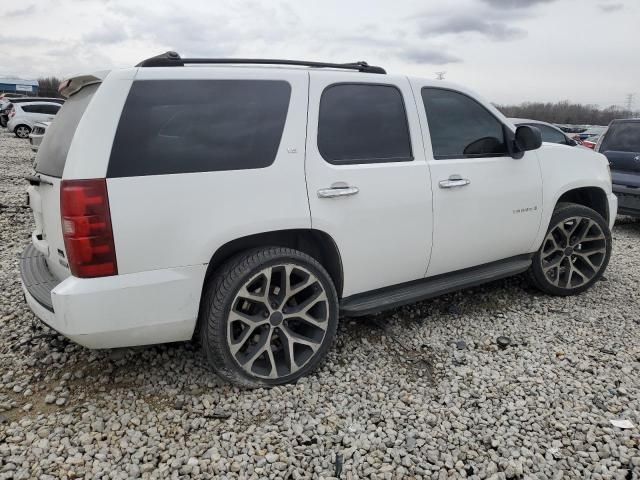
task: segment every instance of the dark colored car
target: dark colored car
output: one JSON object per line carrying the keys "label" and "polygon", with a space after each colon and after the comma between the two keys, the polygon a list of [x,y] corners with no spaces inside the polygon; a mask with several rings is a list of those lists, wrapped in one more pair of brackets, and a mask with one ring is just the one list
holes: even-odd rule
{"label": "dark colored car", "polygon": [[596,150],[606,156],[609,161],[612,175],[613,191],[618,198],[619,204],[618,213],[640,217],[640,118],[636,119],[613,120],[599,142]]}

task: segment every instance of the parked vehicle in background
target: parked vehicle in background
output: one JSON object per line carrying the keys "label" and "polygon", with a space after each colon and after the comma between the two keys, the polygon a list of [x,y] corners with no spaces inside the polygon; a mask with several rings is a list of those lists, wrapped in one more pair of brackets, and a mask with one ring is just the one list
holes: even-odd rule
{"label": "parked vehicle in background", "polygon": [[0,104],[8,102],[14,99],[23,97],[25,96],[23,94],[11,93],[6,92],[8,93],[0,93]]}
{"label": "parked vehicle in background", "polygon": [[36,122],[30,134],[29,135],[29,139],[32,151],[37,152],[47,129],[52,122]]}
{"label": "parked vehicle in background", "polygon": [[575,134],[580,133],[586,130],[586,127],[582,126],[572,125],[557,125],[558,127],[566,133]]}
{"label": "parked vehicle in background", "polygon": [[12,108],[12,104],[9,102],[5,102],[7,103],[0,104],[0,127],[7,128],[9,110]]}
{"label": "parked vehicle in background", "polygon": [[7,128],[8,118],[10,113],[13,108],[14,104],[30,102],[50,102],[54,103],[63,104],[65,99],[56,98],[42,97],[23,97],[11,99],[11,101],[1,105],[0,108],[0,126]]}
{"label": "parked vehicle in background", "polygon": [[619,212],[626,215],[640,216],[640,118],[636,119],[613,120],[601,138],[596,148],[597,151],[603,153],[609,161],[610,165],[614,192],[619,199]]}
{"label": "parked vehicle in background", "polygon": [[578,134],[581,141],[582,140],[587,140],[591,138],[592,137],[599,137],[605,131],[607,127],[605,126],[590,126],[590,127],[583,131]]}
{"label": "parked vehicle in background", "polygon": [[526,125],[535,127],[539,129],[541,133],[543,142],[553,143],[571,146],[578,146],[580,143],[569,136],[559,128],[554,125],[541,121],[529,119],[509,118],[512,123],[517,126]]}
{"label": "parked vehicle in background", "polygon": [[41,144],[28,191],[36,227],[20,261],[23,290],[29,307],[50,327],[88,348],[107,348],[188,340],[197,332],[211,366],[222,378],[243,386],[271,386],[291,382],[313,370],[326,355],[336,334],[338,317],[365,315],[527,271],[534,285],[551,295],[575,295],[591,287],[602,276],[611,255],[611,227],[618,207],[604,156],[541,141],[540,131],[527,125],[515,128],[494,106],[461,87],[442,81],[393,75],[363,62],[344,64],[254,60],[225,60],[235,66],[218,65],[220,59],[182,59],[172,51],[128,69],[77,76],[62,83],[62,93],[69,97]]}
{"label": "parked vehicle in background", "polygon": [[41,121],[49,121],[53,119],[61,107],[60,103],[46,102],[32,102],[18,103],[13,105],[13,109],[9,113],[9,119],[7,125],[8,130],[20,138],[27,138],[32,130],[35,123]]}
{"label": "parked vehicle in background", "polygon": [[590,149],[595,150],[595,148],[601,135],[597,134],[598,135],[594,135],[590,136],[583,140],[581,140],[581,144],[585,147]]}

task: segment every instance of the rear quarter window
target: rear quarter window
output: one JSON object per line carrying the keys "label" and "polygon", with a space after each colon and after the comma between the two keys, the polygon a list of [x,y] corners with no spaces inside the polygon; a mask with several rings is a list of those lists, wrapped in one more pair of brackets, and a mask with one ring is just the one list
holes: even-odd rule
{"label": "rear quarter window", "polygon": [[263,168],[272,164],[277,154],[285,123],[292,89],[288,82],[273,80],[143,80],[134,82],[126,101],[116,133],[107,173],[108,178]]}
{"label": "rear quarter window", "polygon": [[55,118],[44,137],[36,157],[35,170],[42,174],[60,178],[62,177],[67,155],[78,125],[86,109],[100,84],[93,84],[85,87],[70,97],[59,110]]}

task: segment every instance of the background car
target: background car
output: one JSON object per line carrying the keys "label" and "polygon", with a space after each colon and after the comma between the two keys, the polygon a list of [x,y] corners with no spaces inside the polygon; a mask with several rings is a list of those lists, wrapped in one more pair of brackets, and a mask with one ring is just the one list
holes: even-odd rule
{"label": "background car", "polygon": [[581,144],[569,136],[559,128],[551,124],[544,122],[530,119],[510,118],[509,120],[516,126],[526,125],[536,127],[541,131],[543,142],[554,143],[572,146],[577,146]]}
{"label": "background car", "polygon": [[48,102],[27,102],[15,104],[9,114],[9,119],[7,125],[8,130],[20,138],[28,138],[36,122],[47,121],[52,120],[62,106],[58,103]]}
{"label": "background car", "polygon": [[37,152],[44,136],[48,127],[52,122],[36,122],[29,136],[29,140],[31,145],[31,149],[35,152]]}
{"label": "background car", "polygon": [[1,94],[0,95],[0,104],[8,102],[16,98],[20,98],[25,96],[23,94],[13,93],[3,93]]}
{"label": "background car", "polygon": [[10,113],[13,108],[14,104],[32,102],[51,102],[60,104],[64,104],[65,99],[46,97],[21,97],[19,98],[13,98],[3,104],[0,104],[0,126],[7,128],[8,118]]}
{"label": "background car", "polygon": [[607,127],[605,126],[590,126],[590,127],[585,130],[586,131],[581,132],[578,134],[580,139],[583,140],[587,140],[591,138],[589,137],[599,137],[605,131]]}
{"label": "background car", "polygon": [[596,147],[596,151],[604,154],[609,160],[612,178],[614,194],[618,197],[620,214],[640,216],[640,118],[635,119],[613,120]]}

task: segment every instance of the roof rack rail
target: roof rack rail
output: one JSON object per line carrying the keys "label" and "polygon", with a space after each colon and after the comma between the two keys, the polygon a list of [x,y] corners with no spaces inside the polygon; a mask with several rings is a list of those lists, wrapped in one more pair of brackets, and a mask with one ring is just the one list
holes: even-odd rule
{"label": "roof rack rail", "polygon": [[304,66],[320,68],[330,68],[356,70],[360,72],[366,73],[387,74],[383,68],[377,66],[373,66],[364,61],[349,63],[333,63],[293,60],[271,59],[220,58],[181,58],[177,52],[169,51],[164,53],[144,60],[136,65],[136,67],[152,67],[183,66],[186,64],[255,64],[278,65],[287,65]]}

